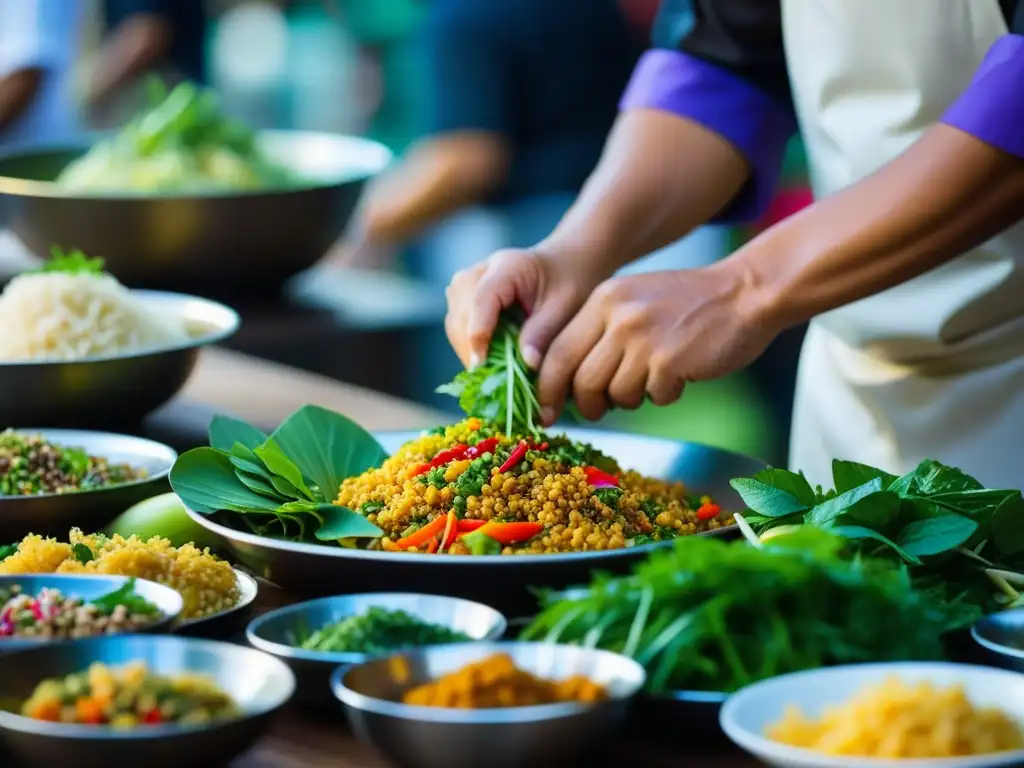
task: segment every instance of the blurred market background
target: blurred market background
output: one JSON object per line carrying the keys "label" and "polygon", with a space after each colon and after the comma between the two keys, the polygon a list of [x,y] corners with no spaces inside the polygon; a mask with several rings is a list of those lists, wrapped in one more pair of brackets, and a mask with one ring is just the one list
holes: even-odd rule
{"label": "blurred market background", "polygon": [[[157,69],[169,79],[199,80],[215,89],[228,110],[257,128],[288,128],[356,134],[379,140],[399,156],[414,150],[429,132],[438,130],[438,109],[470,115],[485,92],[490,110],[515,116],[551,96],[551,85],[538,76],[553,48],[563,48],[562,54],[608,60],[607,52],[586,49],[599,36],[572,24],[605,2],[636,48],[615,47],[625,74],[646,38],[665,41],[674,33],[658,25],[656,0],[318,0],[284,2],[65,0],[49,5],[65,10],[52,18],[50,50],[63,73],[55,97],[75,116],[76,129],[116,127],[143,99],[141,69]],[[504,201],[470,205],[454,217],[388,246],[351,251],[352,236],[328,257],[334,261],[300,276],[277,296],[236,297],[232,302],[243,315],[243,329],[229,344],[236,349],[380,391],[449,409],[455,405],[432,391],[459,369],[443,335],[444,286],[453,271],[504,245],[529,245],[521,239],[543,237],[577,190],[577,180],[513,208]],[[676,407],[611,414],[604,426],[722,446],[784,464],[796,360],[802,328],[781,339],[752,370],[728,380],[691,386]],[[499,17],[515,4],[534,5],[546,25],[517,31],[524,40],[535,40],[537,61],[523,61],[512,51],[506,67],[522,75],[518,90],[503,91],[492,69],[477,67],[472,52],[491,43],[470,33],[459,45],[449,46],[458,6],[474,3]],[[754,227],[706,229],[657,257],[656,268],[690,268],[721,259],[763,225],[799,209],[808,200],[800,146],[793,144],[781,192],[767,220]],[[78,108],[112,47],[123,57],[139,56],[139,71],[87,111]],[[614,115],[618,82],[590,95],[607,103],[578,106],[566,91],[563,115],[550,123],[555,132],[563,118],[593,119],[594,136]],[[38,3],[7,0],[0,18],[2,43],[17,48],[16,17]],[[591,135],[566,139],[564,153],[582,152]],[[452,80],[438,77],[437,55],[444,55]],[[144,59],[142,47],[155,44],[162,53],[152,62]],[[545,46],[544,29],[565,45]],[[50,126],[40,123],[31,135],[44,137]],[[582,22],[596,25],[614,17],[607,14]],[[161,21],[140,31],[139,18]],[[575,87],[564,77],[560,87]]]}

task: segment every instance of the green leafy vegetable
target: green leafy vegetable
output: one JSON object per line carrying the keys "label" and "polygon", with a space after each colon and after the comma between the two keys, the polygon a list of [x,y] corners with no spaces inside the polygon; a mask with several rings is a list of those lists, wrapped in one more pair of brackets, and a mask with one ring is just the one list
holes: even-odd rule
{"label": "green leafy vegetable", "polygon": [[872,556],[886,557],[909,566],[914,583],[936,598],[958,606],[961,617],[973,615],[998,608],[1005,597],[1024,602],[1016,592],[1011,596],[1005,585],[991,576],[991,567],[1008,572],[1024,570],[1024,501],[1019,490],[985,489],[980,482],[960,470],[927,459],[912,471],[899,477],[867,465],[845,461],[833,462],[834,490],[827,493],[815,490],[813,504],[803,507],[807,491],[793,474],[773,469],[732,483],[751,511],[743,516],[756,533],[765,534],[771,529],[803,525],[816,526],[843,535],[854,549]]}
{"label": "green leafy vegetable", "polygon": [[72,556],[80,563],[85,564],[95,559],[95,556],[91,549],[86,545],[81,543],[77,543],[72,546]]}
{"label": "green leafy vegetable", "polygon": [[136,579],[130,577],[123,585],[116,590],[96,599],[90,602],[102,613],[109,616],[119,605],[124,605],[128,612],[153,615],[159,611],[157,607],[135,592]]}
{"label": "green leafy vegetable", "polygon": [[789,672],[835,664],[942,658],[940,636],[950,618],[913,590],[905,573],[885,560],[846,557],[847,539],[809,526],[802,531],[771,541],[760,548],[703,537],[681,537],[670,549],[656,551],[627,577],[596,576],[588,590],[546,594],[541,612],[524,633],[523,639],[577,644],[627,653],[648,669],[648,690],[655,693],[687,689],[731,692],[756,681]]}
{"label": "green leafy vegetable", "polygon": [[17,543],[0,546],[0,563],[16,553],[18,550],[19,544]]}
{"label": "green leafy vegetable", "polygon": [[296,540],[329,541],[380,537],[384,533],[361,513],[332,504],[341,481],[387,458],[375,439],[350,420],[320,408],[307,405],[291,416],[269,438],[246,423],[227,417],[216,418],[210,428],[211,447],[194,449],[179,456],[170,474],[171,486],[186,505],[200,514],[235,513],[254,533]]}
{"label": "green leafy vegetable", "polygon": [[463,536],[461,540],[469,549],[472,555],[500,555],[502,548],[502,544],[495,539],[479,531],[474,531]]}

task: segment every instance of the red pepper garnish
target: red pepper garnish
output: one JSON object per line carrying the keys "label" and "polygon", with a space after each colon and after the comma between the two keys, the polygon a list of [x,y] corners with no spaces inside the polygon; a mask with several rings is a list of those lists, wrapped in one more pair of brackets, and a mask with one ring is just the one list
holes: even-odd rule
{"label": "red pepper garnish", "polygon": [[28,606],[32,613],[35,619],[39,621],[44,621],[45,617],[41,607],[37,600],[32,600]]}
{"label": "red pepper garnish", "polygon": [[395,544],[398,548],[403,550],[427,544],[432,538],[436,538],[445,528],[447,521],[447,515],[439,514],[428,523],[411,534],[396,541]]}
{"label": "red pepper garnish", "polygon": [[143,723],[150,724],[158,724],[163,723],[164,719],[158,708],[153,708],[144,715],[142,719]]}
{"label": "red pepper garnish", "polygon": [[493,453],[499,443],[499,439],[491,437],[480,441],[476,444],[468,448],[465,452],[464,458],[471,459],[477,458],[487,453]]}
{"label": "red pepper garnish", "polygon": [[458,444],[448,449],[443,450],[434,456],[429,463],[431,468],[442,466],[450,462],[463,458],[469,449],[468,445],[462,444]]}
{"label": "red pepper garnish", "polygon": [[409,476],[414,477],[421,475],[425,473],[431,469],[430,463],[424,463],[416,466],[411,470]]}
{"label": "red pepper garnish", "polygon": [[456,539],[458,531],[458,520],[454,508],[447,513],[446,522],[444,530],[442,534],[439,547],[437,551],[442,554]]}
{"label": "red pepper garnish", "polygon": [[699,507],[696,513],[698,520],[705,521],[715,518],[720,514],[721,510],[719,505],[711,503],[705,503]]}
{"label": "red pepper garnish", "polygon": [[433,554],[437,552],[439,547],[439,543],[440,543],[438,538],[433,538],[429,543],[426,552],[428,554]]}
{"label": "red pepper garnish", "polygon": [[490,522],[477,528],[477,532],[481,533],[505,545],[526,541],[544,531],[544,525],[536,522]]}
{"label": "red pepper garnish", "polygon": [[474,531],[489,523],[488,521],[480,519],[466,519],[462,520],[459,520],[457,524],[457,529],[459,533],[465,533]]}
{"label": "red pepper garnish", "polygon": [[595,488],[600,488],[619,487],[619,479],[615,476],[604,472],[592,466],[584,467],[584,471],[588,483]]}
{"label": "red pepper garnish", "polygon": [[499,468],[499,473],[507,472],[517,466],[523,459],[529,449],[529,444],[524,439],[515,447],[508,458]]}
{"label": "red pepper garnish", "polygon": [[542,451],[546,451],[549,447],[549,442],[545,441],[538,444],[531,441],[530,444],[530,448],[533,450]]}

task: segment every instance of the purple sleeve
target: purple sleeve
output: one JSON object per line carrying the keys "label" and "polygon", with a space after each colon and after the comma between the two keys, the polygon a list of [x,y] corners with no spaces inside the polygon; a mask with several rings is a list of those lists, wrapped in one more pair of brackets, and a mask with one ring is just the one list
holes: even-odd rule
{"label": "purple sleeve", "polygon": [[792,112],[759,88],[716,66],[682,52],[658,49],[649,51],[640,59],[620,104],[621,110],[644,109],[663,110],[689,119],[720,135],[736,147],[748,159],[752,172],[752,178],[734,201],[715,220],[719,222],[742,222],[755,220],[767,209],[774,195],[787,143],[796,129],[796,122]]}
{"label": "purple sleeve", "polygon": [[982,141],[1020,158],[1024,158],[1024,35],[1007,34],[996,41],[987,54],[969,87],[944,114],[942,122],[972,135]]}

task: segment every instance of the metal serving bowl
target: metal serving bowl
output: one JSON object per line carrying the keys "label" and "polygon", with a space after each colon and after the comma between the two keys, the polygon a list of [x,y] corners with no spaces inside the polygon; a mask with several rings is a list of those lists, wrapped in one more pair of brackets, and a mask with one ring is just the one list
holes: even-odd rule
{"label": "metal serving bowl", "polygon": [[174,624],[174,631],[178,634],[193,637],[220,638],[233,636],[243,631],[254,609],[259,589],[258,582],[250,575],[236,568],[234,571],[239,591],[239,599],[236,604],[224,610],[202,617],[190,619],[181,619]]}
{"label": "metal serving bowl", "polygon": [[971,630],[971,637],[983,651],[983,661],[1024,673],[1024,608],[1017,608],[991,614],[976,623]]}
{"label": "metal serving bowl", "polygon": [[[67,598],[81,598],[88,602],[113,592],[122,587],[129,579],[124,576],[64,574],[28,574],[24,575],[0,575],[0,590],[7,590],[16,585],[21,587],[23,594],[34,595],[46,588],[57,589]],[[172,588],[148,580],[136,579],[133,591],[160,610],[160,618],[138,631],[148,633],[164,630],[177,619],[183,607],[182,596]],[[0,637],[0,651],[15,651],[54,643],[55,641],[42,638],[18,637]]]}
{"label": "metal serving bowl", "polygon": [[55,536],[65,540],[71,527],[79,527],[88,533],[102,528],[135,503],[165,491],[168,487],[167,477],[178,454],[170,447],[150,440],[113,433],[57,429],[19,428],[19,432],[31,435],[37,434],[58,445],[83,449],[90,455],[107,459],[112,463],[125,463],[137,469],[145,469],[148,474],[145,478],[122,484],[70,493],[21,496],[0,496],[0,541],[16,541],[30,533]]}
{"label": "metal serving bowl", "polygon": [[275,655],[289,664],[298,679],[298,698],[308,703],[330,700],[330,674],[338,666],[359,664],[370,658],[367,654],[313,651],[298,647],[304,636],[349,617],[361,614],[373,607],[404,611],[426,622],[461,632],[476,641],[496,641],[502,637],[507,627],[506,619],[497,611],[485,605],[452,597],[406,593],[372,593],[367,594],[329,597],[295,604],[269,612],[251,622],[246,632],[249,643],[259,650]]}
{"label": "metal serving bowl", "polygon": [[[339,668],[332,677],[333,694],[342,702],[357,735],[397,763],[410,768],[474,768],[483,764],[495,768],[546,765],[586,765],[582,758],[600,748],[619,729],[628,714],[628,706],[645,682],[646,675],[640,664],[616,653],[573,646],[538,643],[474,643],[430,647],[403,654],[410,677],[402,682],[394,680],[395,656],[367,662],[352,668]],[[511,708],[470,710],[412,706],[401,703],[402,694],[410,688],[438,678],[498,652],[511,655],[517,667],[545,679],[558,680],[580,674],[606,687],[610,699],[596,704],[570,703]]]}
{"label": "metal serving bowl", "polygon": [[[237,560],[268,580],[294,591],[318,594],[341,593],[366,590],[405,591],[412,585],[425,592],[454,595],[491,605],[512,617],[534,614],[538,605],[533,588],[560,588],[589,582],[593,571],[624,572],[659,544],[612,550],[575,553],[480,557],[452,557],[351,549],[328,545],[289,542],[260,536],[221,525],[208,517],[189,510],[189,516],[224,539]],[[590,443],[628,468],[650,476],[682,481],[701,494],[709,494],[728,511],[746,508],[729,484],[730,479],[752,475],[766,466],[765,462],[743,455],[698,444],[588,429],[569,429],[564,431],[570,438]],[[414,432],[377,434],[384,448],[390,452],[417,436]],[[704,535],[735,535],[735,529],[729,526]]]}
{"label": "metal serving bowl", "polygon": [[267,732],[271,716],[289,701],[294,691],[294,676],[284,663],[268,655],[236,645],[197,639],[149,635],[123,635],[41,647],[0,657],[0,679],[4,680],[2,696],[16,708],[30,696],[39,682],[81,671],[96,661],[115,667],[134,661],[144,661],[152,672],[164,675],[199,674],[207,677],[233,698],[244,714],[238,719],[205,725],[154,725],[126,731],[97,726],[41,722],[10,711],[0,711],[0,732],[13,756],[32,766],[80,766],[84,768],[140,765],[149,768],[180,768],[184,766],[220,766],[247,749]]}
{"label": "metal serving bowl", "polygon": [[221,342],[234,334],[241,322],[235,311],[219,303],[187,295],[148,291],[134,291],[135,296],[161,314],[183,317],[192,338],[184,344],[123,355],[68,361],[46,361],[0,362],[0,426],[30,423],[67,427],[97,428],[137,427],[143,418],[175,396],[184,386],[193,371],[202,347]]}
{"label": "metal serving bowl", "polygon": [[272,287],[312,265],[325,254],[341,234],[353,210],[363,183],[389,165],[392,153],[383,145],[366,139],[320,133],[277,131],[260,133],[260,143],[267,154],[306,180],[302,186],[257,192],[176,195],[96,194],[69,192],[52,183],[66,165],[84,153],[96,139],[68,148],[22,152],[0,159],[0,193],[4,198],[6,224],[33,253],[45,258],[53,244],[79,248],[89,254],[103,257],[110,272],[130,286],[222,292],[226,287],[245,288]]}

